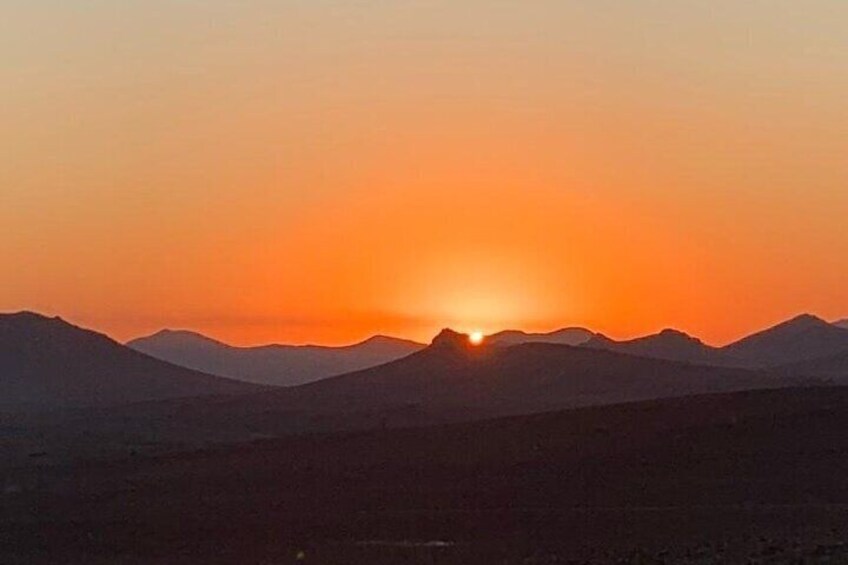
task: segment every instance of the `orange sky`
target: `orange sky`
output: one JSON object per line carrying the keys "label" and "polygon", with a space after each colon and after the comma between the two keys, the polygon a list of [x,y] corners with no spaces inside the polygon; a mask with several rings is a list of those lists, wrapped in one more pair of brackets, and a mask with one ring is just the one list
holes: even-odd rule
{"label": "orange sky", "polygon": [[58,315],[124,339],[165,327],[192,328],[235,343],[286,342],[345,343],[379,332],[426,340],[443,326],[493,331],[508,327],[538,330],[581,324],[623,338],[674,326],[718,344],[806,310],[831,319],[848,315],[848,5],[843,0],[719,2],[410,2],[358,4],[326,0],[311,2],[147,2],[119,8],[108,3],[12,0],[0,31],[0,311],[31,309]]}

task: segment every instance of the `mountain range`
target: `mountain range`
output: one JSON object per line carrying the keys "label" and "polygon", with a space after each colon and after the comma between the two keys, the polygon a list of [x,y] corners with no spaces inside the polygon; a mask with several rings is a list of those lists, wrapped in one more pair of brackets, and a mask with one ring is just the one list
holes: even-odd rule
{"label": "mountain range", "polygon": [[383,336],[376,336],[357,344],[343,347],[278,345],[278,344],[254,347],[235,347],[193,332],[163,330],[153,335],[136,339],[126,343],[130,348],[169,362],[210,374],[262,384],[281,386],[293,386],[378,365],[401,358],[422,349],[424,345],[412,341]]}
{"label": "mountain range", "polygon": [[320,411],[372,411],[393,406],[405,406],[431,413],[456,413],[494,415],[519,414],[566,408],[715,392],[777,387],[801,384],[799,379],[746,369],[717,367],[627,355],[616,352],[558,344],[529,342],[507,347],[470,345],[466,335],[446,329],[439,334],[428,348],[392,363],[315,382],[281,393],[277,391],[268,394],[284,397],[299,408]]}
{"label": "mountain range", "polygon": [[32,407],[113,407],[69,421],[60,419],[54,430],[65,438],[77,430],[84,444],[88,436],[134,437],[133,442],[182,442],[233,441],[298,432],[412,426],[687,395],[802,385],[812,382],[807,374],[720,367],[645,357],[587,347],[530,342],[509,346],[492,343],[472,347],[467,336],[446,329],[428,346],[405,357],[378,366],[294,387],[267,387],[215,377],[156,360],[95,333],[58,320],[28,314],[2,317],[4,330],[0,364],[5,370],[0,390],[6,410],[24,411]]}
{"label": "mountain range", "polygon": [[[217,377],[167,363],[59,319],[23,313],[0,316],[0,428],[2,560],[16,562],[156,561],[157,556],[187,555],[205,562],[293,562],[304,546],[316,562],[417,562],[494,563],[492,549],[524,543],[533,550],[510,562],[557,562],[585,551],[620,551],[612,562],[632,562],[634,543],[656,548],[652,562],[689,562],[707,535],[722,563],[727,540],[744,539],[753,556],[778,539],[796,559],[797,534],[820,530],[831,537],[844,522],[845,462],[848,387],[823,387],[809,376],[825,375],[830,384],[848,383],[846,330],[805,315],[723,348],[712,348],[674,330],[623,343],[593,335],[577,344],[535,342],[532,334],[507,334],[514,344],[494,339],[474,347],[467,336],[445,329],[429,344],[401,358],[376,366],[293,387],[268,387]],[[417,539],[450,541],[417,560],[408,558]],[[719,357],[759,368],[714,366]]]}
{"label": "mountain range", "polygon": [[[656,334],[629,340],[618,341],[585,328],[573,327],[546,333],[531,333],[515,330],[501,331],[485,338],[488,345],[507,347],[528,343],[543,343],[576,346],[613,351],[630,355],[721,367],[770,368],[830,357],[848,349],[848,322],[829,323],[812,315],[802,315],[722,347],[713,347],[696,338],[674,329],[666,329]],[[344,347],[275,345],[255,347],[234,347],[193,332],[164,330],[150,336],[130,341],[127,346],[162,360],[210,374],[257,383],[281,386],[294,386],[379,365],[405,357],[424,348],[423,344],[391,337],[377,336],[358,344]]]}
{"label": "mountain range", "polygon": [[848,351],[848,328],[829,323],[815,316],[803,314],[722,347],[710,346],[695,338],[673,329],[667,329],[657,334],[626,341],[616,341],[599,334],[583,345],[587,347],[611,350],[638,356],[668,359],[715,366],[751,368],[772,368],[830,357]]}
{"label": "mountain range", "polygon": [[[182,355],[185,351],[206,352],[205,363],[224,352],[262,359],[261,353],[276,355],[275,362],[282,364],[283,354],[301,362],[283,375],[303,374],[304,367],[344,373],[286,389],[267,387],[209,374],[156,359],[95,332],[32,313],[0,315],[0,407],[7,409],[102,406],[190,397],[238,396],[231,404],[248,413],[258,409],[284,412],[289,420],[295,412],[307,419],[319,414],[381,420],[387,412],[444,417],[448,414],[498,415],[749,388],[771,388],[824,379],[837,383],[848,382],[845,359],[848,354],[848,331],[810,315],[800,316],[722,348],[714,348],[677,331],[667,330],[653,336],[621,342],[577,328],[546,334],[506,332],[493,336],[483,346],[473,347],[466,336],[446,329],[428,346],[386,338],[375,338],[349,348],[275,347],[241,350],[187,332],[162,332],[144,342],[169,345]],[[376,366],[344,372],[353,363]],[[313,356],[331,358],[321,366]]]}
{"label": "mountain range", "polygon": [[[307,345],[301,346],[277,344],[251,347],[236,347],[191,331],[165,329],[152,335],[131,340],[126,344],[131,348],[162,360],[206,373],[255,383],[279,386],[294,386],[379,365],[402,358],[424,348],[425,344],[387,336],[376,336],[354,345],[338,347]],[[588,341],[596,334],[584,328],[566,328],[548,333],[530,333],[514,330],[507,330],[487,337],[488,343],[500,346],[509,346],[532,342],[580,346]]]}

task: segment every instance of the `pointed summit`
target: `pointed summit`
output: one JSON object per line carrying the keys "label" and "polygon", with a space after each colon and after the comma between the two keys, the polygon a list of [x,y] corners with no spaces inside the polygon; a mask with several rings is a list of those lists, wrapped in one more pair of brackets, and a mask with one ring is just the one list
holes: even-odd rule
{"label": "pointed summit", "polygon": [[830,324],[821,318],[808,313],[803,313],[788,320],[772,328],[772,329],[793,327],[796,328],[808,328],[829,326]]}
{"label": "pointed summit", "polygon": [[837,354],[848,350],[848,330],[829,323],[819,317],[809,314],[802,314],[726,346],[723,350],[734,357],[745,361],[748,365],[765,367],[798,362]]}

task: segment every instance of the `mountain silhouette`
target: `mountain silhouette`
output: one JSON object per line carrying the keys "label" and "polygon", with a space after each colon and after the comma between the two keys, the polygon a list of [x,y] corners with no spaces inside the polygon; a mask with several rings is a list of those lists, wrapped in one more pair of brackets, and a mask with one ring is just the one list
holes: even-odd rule
{"label": "mountain silhouette", "polygon": [[376,336],[357,344],[343,347],[275,345],[252,347],[235,347],[193,332],[183,331],[163,330],[155,334],[130,341],[127,345],[136,350],[165,361],[214,375],[256,383],[281,386],[293,386],[378,365],[401,358],[421,349],[424,345],[406,340],[383,336]]}
{"label": "mountain silhouette", "polygon": [[472,346],[466,335],[444,329],[429,347],[402,359],[376,367],[323,380],[272,394],[286,397],[301,409],[332,410],[373,410],[390,406],[416,406],[427,410],[495,414],[511,414],[713,392],[778,387],[796,383],[793,379],[745,369],[719,367],[640,357],[606,350],[545,343],[527,343],[506,347],[494,345]]}
{"label": "mountain silhouette", "polygon": [[842,320],[837,321],[832,325],[834,325],[841,328],[848,329],[848,319],[844,319]]}
{"label": "mountain silhouette", "polygon": [[[672,329],[646,338],[597,346],[602,338],[596,336],[588,347],[529,342],[510,346],[489,342],[473,347],[467,335],[444,329],[430,345],[394,361],[285,389],[268,390],[168,364],[123,346],[105,336],[72,326],[61,320],[27,313],[0,317],[0,367],[3,371],[3,405],[87,406],[216,394],[247,394],[233,403],[240,416],[223,414],[220,420],[231,424],[243,416],[278,412],[304,430],[312,427],[304,422],[318,415],[332,415],[343,428],[350,414],[379,414],[400,410],[418,411],[419,415],[462,419],[715,392],[788,386],[827,372],[781,370],[773,372],[716,366],[731,356],[753,367],[826,357],[848,350],[848,332],[810,316],[800,317],[718,350]],[[228,351],[236,349],[188,332],[167,332],[157,337],[184,349],[188,343],[200,350]],[[396,340],[379,337],[349,348],[279,347],[258,348],[260,352],[333,350],[394,350]],[[211,405],[206,400],[192,403],[207,411]]]}
{"label": "mountain silhouette", "polygon": [[829,323],[813,315],[804,314],[770,328],[754,334],[722,348],[723,352],[749,366],[771,367],[827,357],[848,351],[848,330]]}
{"label": "mountain silhouette", "polygon": [[[290,562],[294,549],[279,541],[278,531],[294,532],[299,547],[336,549],[339,563],[373,562],[374,548],[357,544],[361,540],[459,539],[452,563],[493,563],[491,550],[506,539],[547,549],[543,555],[571,556],[588,542],[594,544],[586,559],[622,542],[623,562],[631,562],[634,531],[648,531],[646,546],[659,548],[656,562],[668,562],[684,527],[699,548],[707,531],[760,540],[789,536],[794,553],[798,538],[785,532],[794,523],[799,533],[814,525],[830,537],[845,521],[839,510],[848,495],[842,454],[848,447],[843,431],[848,420],[848,387],[789,388],[819,376],[839,383],[848,364],[847,331],[810,316],[797,318],[719,350],[674,330],[621,343],[596,336],[585,346],[530,342],[507,345],[490,339],[475,347],[466,335],[445,328],[427,346],[389,363],[289,388],[264,387],[208,375],[160,361],[57,318],[24,313],[0,316],[0,451],[5,543],[0,552],[6,561],[83,562],[180,554],[206,546],[205,561]],[[752,366],[836,351],[767,370],[723,367],[700,363],[723,358],[729,348]],[[182,331],[167,338],[218,349],[216,341]],[[478,559],[469,560],[464,540],[486,540]],[[71,408],[32,415],[29,408]],[[395,546],[383,564],[398,562]],[[368,552],[367,560],[349,559],[356,552]],[[694,555],[682,543],[678,555]]]}
{"label": "mountain silhouette", "polygon": [[257,386],[200,373],[163,362],[128,348],[101,334],[74,326],[59,318],[51,318],[28,312],[0,315],[0,409],[9,409],[102,406],[132,402],[214,394],[244,394],[263,390]]}
{"label": "mountain silhouette", "polygon": [[[674,329],[666,329],[656,334],[623,341],[614,340],[604,335],[579,327],[566,328],[547,333],[530,333],[517,330],[505,330],[486,337],[487,346],[507,347],[531,343],[560,344],[613,351],[635,356],[723,367],[768,368],[831,356],[848,349],[848,328],[839,327],[840,322],[830,324],[812,315],[802,315],[723,347],[713,347],[696,338]],[[193,332],[164,330],[153,335],[131,341],[128,346],[162,360],[210,374],[257,383],[284,386],[295,386],[376,366],[399,359],[421,350],[424,345],[391,337],[377,336],[358,344],[342,347],[273,345],[254,347],[234,347]]]}
{"label": "mountain silhouette", "polygon": [[582,346],[589,348],[603,349],[637,356],[717,366],[737,366],[741,364],[720,349],[705,344],[700,340],[680,331],[672,329],[666,329],[657,334],[624,341],[613,340],[602,334],[598,334]]}
{"label": "mountain silhouette", "polygon": [[517,330],[506,330],[486,337],[487,343],[505,346],[515,345],[525,343],[546,343],[570,345],[574,346],[584,344],[593,338],[596,333],[584,328],[573,327],[571,328],[565,328],[547,333],[530,333]]}
{"label": "mountain silhouette", "polygon": [[494,344],[471,345],[468,336],[449,330],[442,331],[429,346],[406,357],[382,365],[293,387],[275,388],[231,381],[167,364],[120,345],[102,335],[78,329],[62,321],[36,317],[34,323],[5,324],[6,331],[0,333],[0,368],[4,379],[0,392],[6,405],[46,407],[95,406],[104,408],[66,417],[61,414],[32,428],[29,423],[14,424],[36,451],[94,453],[108,440],[120,446],[132,437],[132,447],[179,445],[200,447],[219,442],[235,442],[293,434],[383,428],[412,427],[572,408],[714,393],[819,384],[812,374],[719,367],[643,357],[606,350],[545,343],[528,343],[505,347]]}
{"label": "mountain silhouette", "polygon": [[657,334],[624,341],[616,341],[599,333],[581,346],[590,348],[610,350],[637,356],[688,362],[722,367],[757,368],[770,368],[828,357],[848,350],[848,329],[832,324],[812,315],[804,314],[762,331],[756,333],[724,347],[712,347],[693,337],[674,329],[667,329]]}

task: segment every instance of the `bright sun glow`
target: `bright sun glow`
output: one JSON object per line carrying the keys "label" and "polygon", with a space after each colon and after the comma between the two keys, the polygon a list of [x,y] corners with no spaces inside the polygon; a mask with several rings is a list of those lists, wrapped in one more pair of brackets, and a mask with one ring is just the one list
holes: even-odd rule
{"label": "bright sun glow", "polygon": [[479,345],[484,341],[484,336],[482,332],[478,331],[473,331],[469,336],[469,340],[472,345]]}

